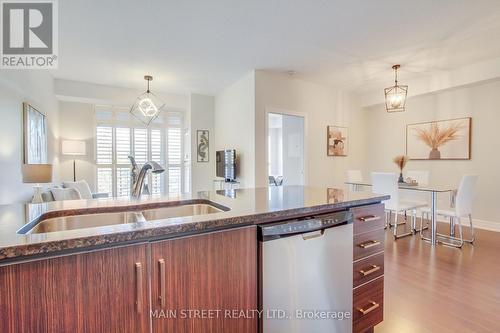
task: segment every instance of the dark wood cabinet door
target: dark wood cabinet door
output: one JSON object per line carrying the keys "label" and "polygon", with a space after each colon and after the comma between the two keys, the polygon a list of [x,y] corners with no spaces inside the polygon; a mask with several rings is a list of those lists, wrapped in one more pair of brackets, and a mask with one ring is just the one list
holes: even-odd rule
{"label": "dark wood cabinet door", "polygon": [[0,267],[0,333],[18,333],[31,332],[36,333],[51,332],[149,332],[149,304],[148,299],[146,245],[142,244],[29,262]]}
{"label": "dark wood cabinet door", "polygon": [[151,268],[152,314],[153,332],[199,333],[257,333],[258,315],[251,310],[257,310],[257,243],[256,226],[232,230],[217,232],[196,236],[153,243],[151,250],[152,264]]}

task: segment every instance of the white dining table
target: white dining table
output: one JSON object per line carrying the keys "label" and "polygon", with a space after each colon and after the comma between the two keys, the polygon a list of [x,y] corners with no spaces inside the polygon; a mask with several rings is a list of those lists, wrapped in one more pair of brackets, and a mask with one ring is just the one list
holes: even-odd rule
{"label": "white dining table", "polygon": [[[425,192],[430,193],[431,197],[431,202],[430,206],[431,212],[431,228],[430,237],[426,237],[421,234],[422,239],[429,241],[432,245],[436,245],[438,236],[437,231],[437,195],[440,193],[444,193],[449,192],[453,195],[456,191],[456,187],[451,186],[429,185],[413,185],[405,183],[399,183],[398,185],[400,190],[407,190]],[[372,186],[372,184],[367,182],[347,182],[344,184],[352,185],[356,188],[367,186]],[[453,225],[450,228],[450,233],[453,233]],[[451,199],[452,204],[454,199]]]}

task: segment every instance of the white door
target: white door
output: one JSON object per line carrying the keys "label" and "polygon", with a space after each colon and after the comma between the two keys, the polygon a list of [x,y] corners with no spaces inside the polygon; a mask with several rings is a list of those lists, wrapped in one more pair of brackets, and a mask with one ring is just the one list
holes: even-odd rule
{"label": "white door", "polygon": [[304,118],[299,116],[289,115],[285,114],[269,113],[269,117],[268,122],[269,126],[268,131],[268,155],[269,169],[268,167],[269,176],[279,177],[283,177],[283,185],[304,185],[304,126]]}

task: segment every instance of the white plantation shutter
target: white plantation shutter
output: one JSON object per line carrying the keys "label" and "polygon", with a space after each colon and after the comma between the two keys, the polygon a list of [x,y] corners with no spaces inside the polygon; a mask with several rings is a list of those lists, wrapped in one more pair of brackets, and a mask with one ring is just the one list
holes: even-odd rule
{"label": "white plantation shutter", "polygon": [[97,128],[96,133],[97,151],[97,164],[112,164],[113,152],[112,129],[112,127],[107,127],[101,126]]}
{"label": "white plantation shutter", "polygon": [[169,193],[170,194],[176,195],[181,193],[181,171],[180,167],[170,166],[169,165],[168,169]]}
{"label": "white plantation shutter", "polygon": [[133,144],[134,151],[134,156],[138,164],[145,164],[148,160],[148,130],[144,129],[134,128],[134,146]]}
{"label": "white plantation shutter", "polygon": [[[116,196],[121,197],[125,197],[130,195],[130,162],[128,157],[131,153],[131,129],[124,127],[115,127],[115,167],[116,173],[115,177],[116,191]],[[118,114],[124,113],[123,111]],[[123,118],[127,119],[128,116]]]}
{"label": "white plantation shutter", "polygon": [[[191,171],[190,154],[183,153],[183,168],[184,168],[182,176],[184,182],[183,191],[188,193],[191,189],[191,181],[190,177]],[[190,131],[186,129],[187,130],[183,130],[183,143],[184,151],[189,151],[191,147],[190,142],[190,138],[191,134]]]}
{"label": "white plantation shutter", "polygon": [[127,109],[119,109],[107,106],[95,106],[96,122],[96,140],[97,188],[99,192],[104,192],[116,196],[130,196],[130,166],[129,155],[134,156],[139,167],[148,161],[152,160],[157,162],[165,168],[165,173],[159,174],[151,174],[144,182],[151,185],[149,187],[152,194],[181,194],[184,181],[184,173],[188,173],[189,167],[185,168],[182,158],[183,151],[182,124],[182,113],[178,112],[166,113],[156,121],[148,128],[139,127],[137,121],[129,116]]}
{"label": "white plantation shutter", "polygon": [[161,130],[156,129],[152,129],[154,130],[151,130],[151,159],[160,163],[164,163],[164,158],[162,152],[162,139]]}
{"label": "white plantation shutter", "polygon": [[[184,169],[183,175],[184,181],[184,192],[189,192],[191,184],[190,183],[190,168],[189,164],[187,164],[185,164]],[[189,161],[187,161],[187,163],[189,163]],[[186,163],[186,161],[184,162]]]}
{"label": "white plantation shutter", "polygon": [[170,127],[167,130],[167,162],[168,166],[167,170],[168,174],[168,194],[180,194],[182,191],[182,174],[181,170],[182,162],[182,140],[181,117],[177,114],[170,114],[168,118],[168,123]]}
{"label": "white plantation shutter", "polygon": [[116,170],[116,182],[117,186],[116,191],[116,196],[120,197],[129,196],[130,194],[130,167],[118,167]]}
{"label": "white plantation shutter", "polygon": [[[163,150],[162,131],[159,129],[152,129],[150,135],[150,144],[151,160],[155,161],[159,163],[165,167],[165,160]],[[160,174],[153,174],[151,177],[151,194],[162,194],[164,187],[164,173]]]}
{"label": "white plantation shutter", "polygon": [[168,164],[180,165],[182,156],[181,155],[181,128],[169,128],[168,131]]}
{"label": "white plantation shutter", "polygon": [[97,175],[97,192],[112,195],[113,191],[113,176],[111,167],[113,160],[113,150],[112,127],[106,126],[100,126],[96,128],[96,153]]}
{"label": "white plantation shutter", "polygon": [[131,153],[131,139],[130,135],[131,131],[130,128],[122,128],[120,127],[115,129],[116,144],[115,148],[116,152],[116,164],[129,164],[129,160],[128,157]]}
{"label": "white plantation shutter", "polygon": [[97,192],[100,193],[107,193],[111,196],[113,192],[112,189],[112,168],[104,167],[98,167],[97,170]]}

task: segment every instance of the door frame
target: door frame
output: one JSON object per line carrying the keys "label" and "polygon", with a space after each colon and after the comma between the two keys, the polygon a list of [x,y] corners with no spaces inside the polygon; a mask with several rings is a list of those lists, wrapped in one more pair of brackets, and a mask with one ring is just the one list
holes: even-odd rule
{"label": "door frame", "polygon": [[292,116],[299,117],[303,118],[304,122],[304,126],[303,155],[303,186],[307,186],[308,182],[308,165],[307,161],[308,151],[307,147],[308,135],[308,118],[306,113],[299,112],[291,110],[273,107],[266,107],[265,110],[265,158],[266,174],[267,176],[266,181],[268,184],[269,170],[269,153],[268,148],[269,142],[269,113],[276,114],[287,116]]}

